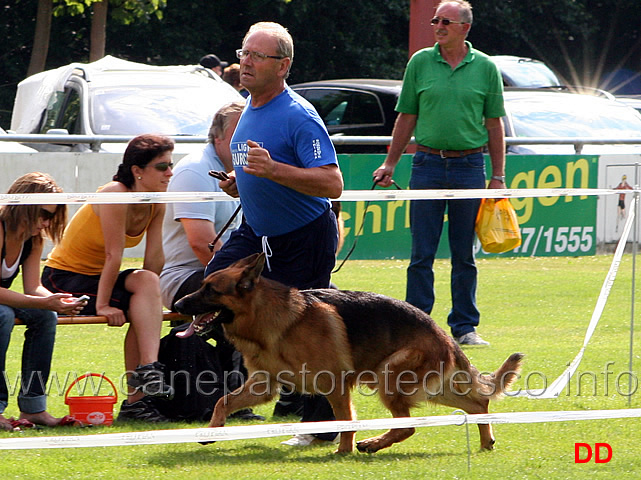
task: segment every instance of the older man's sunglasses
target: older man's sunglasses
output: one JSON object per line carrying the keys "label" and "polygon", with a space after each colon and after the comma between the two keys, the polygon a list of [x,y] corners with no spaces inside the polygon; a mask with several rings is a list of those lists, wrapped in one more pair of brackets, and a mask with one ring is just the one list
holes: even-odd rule
{"label": "older man's sunglasses", "polygon": [[434,17],[431,21],[430,23],[433,25],[437,25],[440,21],[444,26],[448,26],[450,24],[464,24],[468,22],[462,22],[451,20],[447,18]]}

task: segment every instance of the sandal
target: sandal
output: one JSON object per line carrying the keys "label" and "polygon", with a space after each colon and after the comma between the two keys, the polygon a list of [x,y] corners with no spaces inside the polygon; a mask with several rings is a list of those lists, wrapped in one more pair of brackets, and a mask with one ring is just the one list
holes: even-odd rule
{"label": "sandal", "polygon": [[35,428],[36,424],[25,419],[16,419],[12,417],[9,421],[14,431],[19,431],[23,429],[31,428]]}
{"label": "sandal", "polygon": [[84,423],[78,420],[74,417],[70,415],[65,415],[65,416],[61,418],[56,426],[57,427],[64,427],[68,426],[77,427],[84,427]]}
{"label": "sandal", "polygon": [[[38,419],[34,418],[35,421],[31,421],[25,418],[23,418],[16,420],[11,417],[10,421],[13,427],[32,428],[39,428],[38,426],[55,428],[58,427],[83,427],[84,424],[70,415],[66,415],[61,418],[57,419],[53,417],[49,417],[49,420]],[[57,423],[45,423],[52,419]]]}

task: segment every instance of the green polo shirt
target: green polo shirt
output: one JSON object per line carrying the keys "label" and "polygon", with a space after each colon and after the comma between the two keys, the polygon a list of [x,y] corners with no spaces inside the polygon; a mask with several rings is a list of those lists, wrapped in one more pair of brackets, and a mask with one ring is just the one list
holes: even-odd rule
{"label": "green polo shirt", "polygon": [[415,136],[417,143],[438,149],[455,150],[463,150],[485,146],[488,141],[488,134],[484,124],[485,118],[497,118],[505,115],[503,99],[503,87],[501,74],[496,66],[487,55],[472,48],[471,42],[465,42],[468,46],[468,53],[461,63],[453,70],[442,57],[438,45],[418,51],[409,60],[404,76],[402,90],[396,108],[398,112],[418,115]]}

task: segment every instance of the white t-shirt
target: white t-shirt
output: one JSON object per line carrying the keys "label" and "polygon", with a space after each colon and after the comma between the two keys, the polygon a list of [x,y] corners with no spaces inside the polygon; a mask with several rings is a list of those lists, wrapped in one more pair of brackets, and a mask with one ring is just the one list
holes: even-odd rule
{"label": "white t-shirt", "polygon": [[[175,295],[184,281],[196,271],[204,272],[204,268],[189,245],[188,240],[180,219],[183,218],[207,220],[214,223],[215,231],[219,232],[231,217],[239,204],[239,200],[221,201],[190,203],[167,203],[163,226],[163,247],[166,261],[160,276],[160,284],[164,305],[169,309]],[[219,181],[208,175],[209,170],[225,170],[224,166],[218,157],[212,144],[208,144],[201,152],[189,154],[180,160],[173,171],[173,175],[168,186],[168,192],[220,192]],[[240,212],[234,221],[220,239],[225,242],[233,230],[239,226],[242,216]]]}

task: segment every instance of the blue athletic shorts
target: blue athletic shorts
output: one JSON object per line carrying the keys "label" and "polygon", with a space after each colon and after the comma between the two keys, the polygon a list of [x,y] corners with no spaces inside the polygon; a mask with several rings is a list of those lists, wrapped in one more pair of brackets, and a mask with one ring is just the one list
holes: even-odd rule
{"label": "blue athletic shorts", "polygon": [[[287,285],[302,289],[329,287],[331,272],[334,267],[338,236],[336,217],[333,211],[328,208],[320,217],[301,228],[283,235],[267,237],[266,253],[269,255],[262,275]],[[256,235],[247,223],[243,222],[211,260],[205,271],[205,276],[229,266],[236,261],[256,253],[263,252],[263,237]]]}

